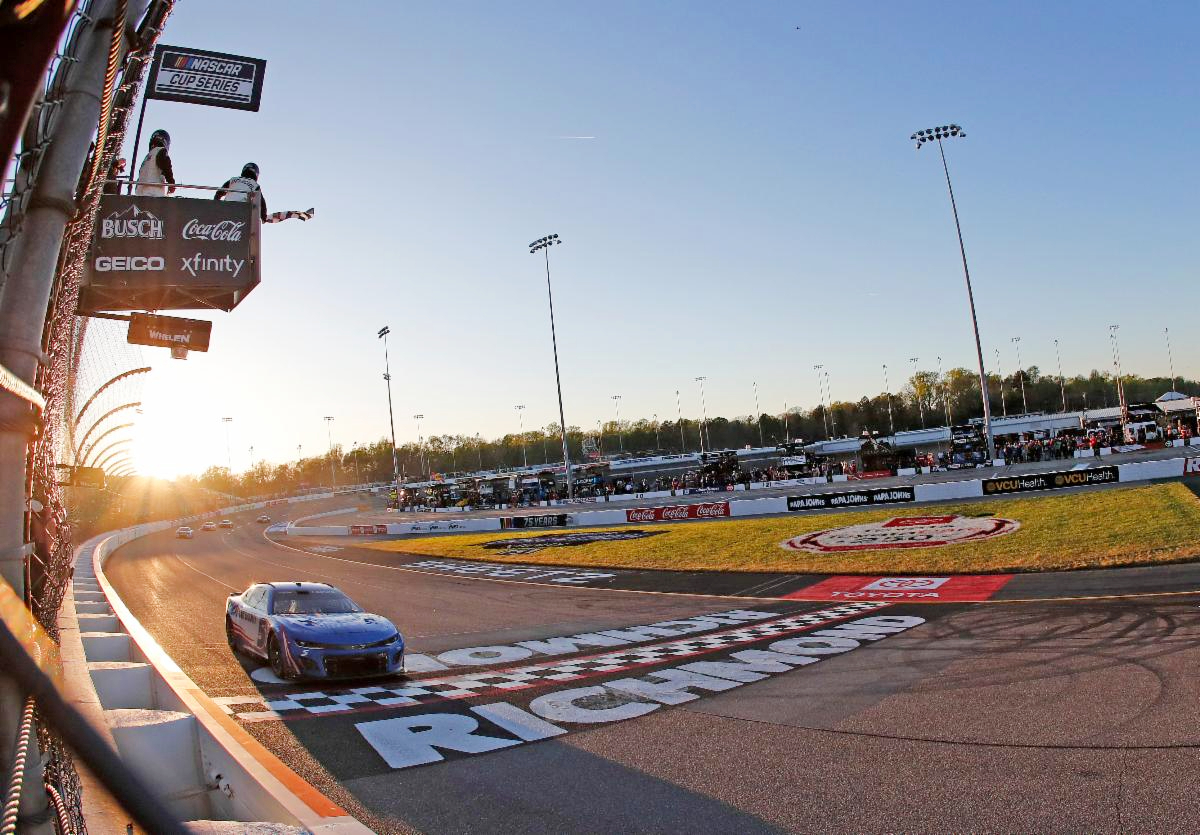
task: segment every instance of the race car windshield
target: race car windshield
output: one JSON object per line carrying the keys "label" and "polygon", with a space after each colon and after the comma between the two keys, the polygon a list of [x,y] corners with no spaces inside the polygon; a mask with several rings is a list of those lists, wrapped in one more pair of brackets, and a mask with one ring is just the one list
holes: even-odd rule
{"label": "race car windshield", "polygon": [[337,592],[277,591],[272,606],[272,613],[280,615],[295,614],[339,614],[359,612],[360,608],[344,595]]}

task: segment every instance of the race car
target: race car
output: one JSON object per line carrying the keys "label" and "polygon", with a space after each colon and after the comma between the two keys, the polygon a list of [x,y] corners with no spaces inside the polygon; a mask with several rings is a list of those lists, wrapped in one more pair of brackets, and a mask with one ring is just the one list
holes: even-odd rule
{"label": "race car", "polygon": [[232,521],[227,519],[219,521],[218,527],[225,529],[232,529],[234,526]]}
{"label": "race car", "polygon": [[202,531],[213,531],[217,530],[217,526],[215,522],[209,521],[202,524]]}
{"label": "race car", "polygon": [[271,520],[270,516],[266,515],[267,514],[263,514],[256,518],[256,523],[269,523]]}
{"label": "race car", "polygon": [[181,538],[192,539],[194,535],[194,532],[192,528],[187,526],[182,526],[176,529],[176,538]]}
{"label": "race car", "polygon": [[365,612],[340,590],[328,584],[307,582],[267,582],[254,584],[240,594],[231,594],[227,601],[225,624],[227,640],[231,648],[266,660],[280,679],[306,678],[321,679],[390,675],[403,672],[405,645],[402,635],[388,619]]}

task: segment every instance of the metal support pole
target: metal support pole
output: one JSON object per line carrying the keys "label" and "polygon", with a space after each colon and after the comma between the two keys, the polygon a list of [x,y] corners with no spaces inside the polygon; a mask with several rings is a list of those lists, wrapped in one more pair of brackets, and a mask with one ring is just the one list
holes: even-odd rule
{"label": "metal support pole", "polygon": [[324,416],[327,427],[328,450],[330,463],[331,477],[331,488],[335,490],[337,485],[336,478],[336,474],[333,455],[331,431],[331,424],[335,417],[329,416]]}
{"label": "metal support pole", "polygon": [[1054,342],[1056,350],[1056,357],[1058,370],[1058,374],[1060,379],[1060,390],[1062,398],[1062,403],[1063,413],[1067,412],[1067,402],[1065,392],[1065,383],[1062,370],[1060,350],[1059,349],[1059,340],[1055,338]]}
{"label": "metal support pole", "polygon": [[894,440],[895,432],[894,417],[891,397],[890,392],[890,384],[888,378],[888,368],[886,364],[882,365],[885,381],[885,390],[887,401],[890,433]]}
{"label": "metal support pole", "polygon": [[684,428],[681,411],[680,389],[675,391],[677,402],[677,419],[679,427],[681,439],[681,454],[686,453],[686,441]]}
{"label": "metal support pole", "polygon": [[755,404],[755,409],[756,421],[758,425],[760,440],[760,448],[765,445],[763,433],[763,429],[761,419],[761,409],[759,401],[757,385],[756,380],[753,384]]}
{"label": "metal support pole", "polygon": [[389,415],[389,423],[391,435],[391,449],[393,465],[393,484],[398,485],[400,481],[392,400],[390,366],[388,354],[387,337],[390,332],[389,326],[384,326],[378,333],[378,337],[383,339],[385,352],[385,369],[384,378],[386,382],[387,388]]}

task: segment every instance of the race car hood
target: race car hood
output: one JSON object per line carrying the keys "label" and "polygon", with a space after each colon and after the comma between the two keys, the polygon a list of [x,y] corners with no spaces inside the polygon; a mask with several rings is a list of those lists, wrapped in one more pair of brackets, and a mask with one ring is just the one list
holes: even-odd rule
{"label": "race car hood", "polygon": [[347,613],[320,615],[276,615],[288,635],[296,640],[338,644],[364,644],[383,640],[398,632],[393,624],[385,618],[369,613]]}

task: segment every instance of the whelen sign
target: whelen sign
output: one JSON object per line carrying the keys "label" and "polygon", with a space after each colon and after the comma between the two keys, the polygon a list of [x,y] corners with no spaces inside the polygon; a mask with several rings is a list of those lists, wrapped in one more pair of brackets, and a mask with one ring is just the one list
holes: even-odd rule
{"label": "whelen sign", "polygon": [[147,86],[146,98],[255,111],[259,110],[266,64],[265,60],[189,48],[158,45]]}
{"label": "whelen sign", "polygon": [[134,313],[131,316],[127,336],[127,343],[157,347],[180,348],[190,351],[207,352],[209,347],[212,322],[208,321]]}
{"label": "whelen sign", "polygon": [[232,310],[259,282],[260,260],[258,250],[260,219],[258,203],[134,195],[104,195],[101,199],[92,250],[80,295],[79,312],[85,315],[100,311],[206,309]]}

